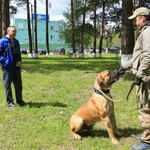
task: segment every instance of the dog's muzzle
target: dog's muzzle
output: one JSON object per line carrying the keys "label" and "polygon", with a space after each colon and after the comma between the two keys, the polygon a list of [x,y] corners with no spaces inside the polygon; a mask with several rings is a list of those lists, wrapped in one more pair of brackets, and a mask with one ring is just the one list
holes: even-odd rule
{"label": "dog's muzzle", "polygon": [[119,80],[119,75],[117,70],[115,70],[111,72],[111,83],[113,83]]}

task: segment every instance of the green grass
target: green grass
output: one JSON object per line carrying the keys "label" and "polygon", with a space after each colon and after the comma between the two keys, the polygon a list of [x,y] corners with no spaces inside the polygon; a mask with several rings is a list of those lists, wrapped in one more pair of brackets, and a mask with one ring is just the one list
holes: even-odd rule
{"label": "green grass", "polygon": [[133,136],[142,133],[138,119],[135,100],[135,89],[131,92],[129,103],[124,99],[127,95],[133,80],[133,76],[127,73],[117,82],[112,86],[111,92],[114,99],[120,101],[115,103],[115,108],[116,118],[119,130],[124,134],[119,140],[120,144],[114,146],[109,138],[103,122],[97,123],[93,128],[102,134],[98,137],[93,137],[86,134],[81,141],[76,141],[70,136],[69,129],[69,120],[71,115],[84,103],[88,100],[93,92],[93,87],[96,76],[100,71],[108,69],[111,70],[118,69],[120,65],[120,57],[113,54],[103,55],[103,58],[92,58],[87,56],[83,59],[74,59],[63,56],[56,56],[52,55],[49,59],[41,56],[37,59],[33,59],[23,56],[22,76],[23,80],[23,99],[30,103],[24,107],[8,108],[6,107],[3,83],[2,80],[2,72],[0,71],[1,80],[0,81],[0,126],[0,150],[129,150],[131,145],[136,143]]}

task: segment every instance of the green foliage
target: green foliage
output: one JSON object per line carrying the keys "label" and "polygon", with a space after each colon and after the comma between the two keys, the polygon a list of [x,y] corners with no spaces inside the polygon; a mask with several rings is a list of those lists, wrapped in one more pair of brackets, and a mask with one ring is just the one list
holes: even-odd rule
{"label": "green foliage", "polygon": [[[86,48],[94,45],[93,42],[94,35],[93,18],[95,17],[93,13],[93,10],[95,6],[97,10],[102,8],[102,1],[94,1],[88,0],[86,4],[86,21],[87,19],[90,20],[85,23],[84,32],[84,47],[86,47]],[[75,45],[76,49],[80,48],[81,46],[82,41],[81,40],[82,28],[83,14],[84,8],[83,1],[79,0],[75,1],[74,2],[74,20],[75,28],[74,26],[75,40]],[[119,0],[108,0],[107,2],[106,0],[106,5],[105,12],[106,10],[105,19],[105,24],[107,24],[109,20],[117,23],[116,27],[118,32],[120,31],[120,27],[119,25],[120,19],[118,15],[118,12],[120,15],[120,9],[116,7],[115,3],[116,4],[119,3]],[[64,32],[62,34],[67,43],[72,43],[72,34],[71,17],[71,13],[69,9],[65,12],[64,11],[64,16],[66,19],[67,20],[66,24],[66,28]],[[96,18],[96,27],[97,32],[96,35],[98,40],[97,45],[99,45],[99,36],[100,34],[102,15],[100,10],[100,13],[97,13]],[[107,39],[108,37],[111,43],[114,36],[111,36],[117,33],[115,33],[115,29],[109,28],[105,26],[105,29],[104,36],[107,36]]]}
{"label": "green foliage", "polygon": [[70,59],[72,57],[72,53],[68,51],[66,51],[66,57],[67,55]]}
{"label": "green foliage", "polygon": [[113,145],[109,138],[105,127],[102,122],[98,123],[93,128],[102,135],[93,137],[85,133],[82,141],[73,140],[69,133],[69,120],[71,116],[81,105],[87,101],[93,92],[93,87],[96,76],[101,71],[106,69],[111,70],[118,69],[120,65],[120,57],[113,54],[104,55],[102,59],[96,58],[94,59],[87,56],[83,59],[73,59],[60,55],[52,55],[48,58],[41,56],[37,59],[28,58],[25,54],[23,57],[22,75],[23,81],[23,97],[25,101],[28,101],[28,105],[24,107],[8,108],[5,105],[5,100],[4,89],[2,81],[2,72],[0,71],[1,80],[0,81],[0,93],[1,97],[0,102],[0,142],[0,149],[3,150],[129,150],[130,146],[136,142],[133,137],[134,135],[141,134],[141,129],[138,121],[135,100],[135,89],[131,94],[128,102],[124,98],[126,97],[131,85],[133,81],[131,74],[127,74],[123,77],[120,77],[120,80],[113,85],[111,91],[114,100],[120,101],[115,104],[115,108],[116,118],[119,130],[125,135],[119,138],[119,145]]}
{"label": "green foliage", "polygon": [[[83,13],[83,5],[81,1],[79,0],[75,1],[74,2],[74,20],[75,28],[74,26],[75,39],[75,43],[76,49],[80,48],[81,40],[82,21]],[[62,32],[62,35],[67,43],[72,43],[72,32],[71,19],[71,15],[69,9],[65,12],[64,11],[64,15],[67,21],[65,26],[66,26],[65,30],[66,31]],[[85,30],[84,37],[84,44],[87,48],[90,42],[91,43],[92,36],[94,36],[93,33],[93,25],[89,23],[86,23],[84,27],[84,32]]]}

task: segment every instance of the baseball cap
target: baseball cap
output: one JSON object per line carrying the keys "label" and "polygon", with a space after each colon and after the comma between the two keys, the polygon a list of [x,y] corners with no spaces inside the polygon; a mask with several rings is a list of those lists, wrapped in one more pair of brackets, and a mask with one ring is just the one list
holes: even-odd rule
{"label": "baseball cap", "polygon": [[150,10],[148,8],[144,7],[139,7],[141,8],[136,9],[133,14],[133,16],[132,14],[129,18],[128,16],[128,19],[133,19],[138,16],[149,16],[150,14]]}

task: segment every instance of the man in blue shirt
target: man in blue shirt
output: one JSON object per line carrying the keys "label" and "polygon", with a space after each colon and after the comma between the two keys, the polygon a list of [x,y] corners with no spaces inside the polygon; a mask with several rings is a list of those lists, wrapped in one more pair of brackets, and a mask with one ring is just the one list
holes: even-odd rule
{"label": "man in blue shirt", "polygon": [[15,26],[9,26],[7,29],[7,33],[5,37],[3,37],[0,41],[0,63],[2,64],[3,78],[5,88],[6,100],[8,107],[14,107],[16,106],[13,99],[12,95],[11,84],[13,81],[15,91],[16,99],[16,103],[21,106],[25,105],[26,103],[23,101],[22,96],[22,86],[21,67],[21,57],[20,46],[19,42],[15,37],[17,32]]}

